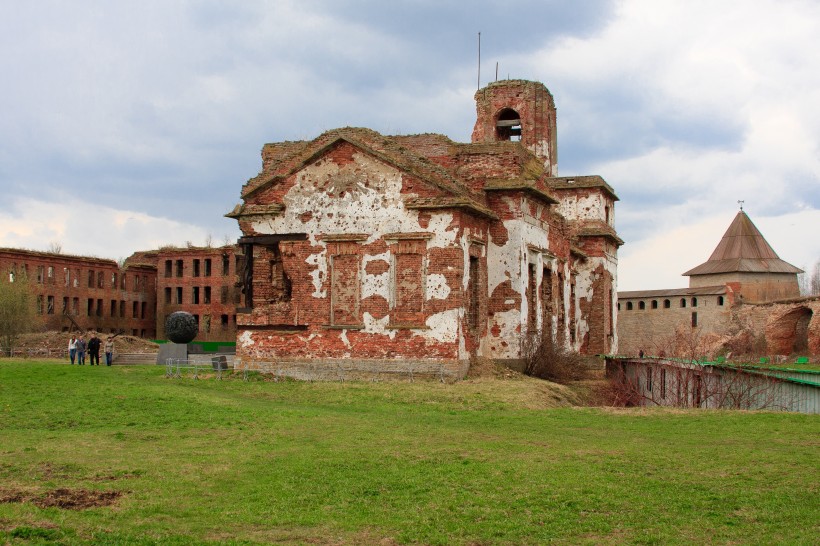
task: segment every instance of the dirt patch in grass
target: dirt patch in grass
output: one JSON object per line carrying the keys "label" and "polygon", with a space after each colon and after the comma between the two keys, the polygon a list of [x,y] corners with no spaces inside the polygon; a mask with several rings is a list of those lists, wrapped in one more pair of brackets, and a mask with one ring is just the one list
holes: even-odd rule
{"label": "dirt patch in grass", "polygon": [[29,502],[41,508],[56,507],[71,510],[82,510],[97,507],[109,506],[115,503],[123,494],[119,491],[99,491],[80,489],[59,488],[40,494],[32,494],[25,491],[4,489],[0,491],[0,503],[20,503]]}

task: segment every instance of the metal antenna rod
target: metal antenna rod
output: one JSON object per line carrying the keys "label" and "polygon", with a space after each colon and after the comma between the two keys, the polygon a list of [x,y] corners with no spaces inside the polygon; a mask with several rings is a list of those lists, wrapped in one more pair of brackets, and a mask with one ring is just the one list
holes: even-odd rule
{"label": "metal antenna rod", "polygon": [[478,32],[478,68],[477,85],[477,89],[480,89],[480,76],[481,54],[481,32]]}

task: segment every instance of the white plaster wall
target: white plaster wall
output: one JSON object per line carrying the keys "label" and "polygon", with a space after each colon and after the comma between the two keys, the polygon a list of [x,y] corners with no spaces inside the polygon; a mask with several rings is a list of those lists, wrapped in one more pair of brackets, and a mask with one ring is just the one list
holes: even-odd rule
{"label": "white plaster wall", "polygon": [[[298,173],[294,186],[284,195],[285,212],[279,216],[258,219],[252,226],[258,234],[307,233],[311,244],[322,249],[306,258],[306,263],[311,266],[314,290],[313,297],[327,298],[329,291],[327,243],[316,238],[317,234],[331,235],[366,234],[368,238],[361,244],[366,244],[379,240],[389,233],[427,232],[431,234],[426,248],[450,247],[457,243],[458,228],[452,226],[453,214],[432,212],[426,228],[420,225],[418,211],[405,209],[403,199],[414,194],[401,195],[402,176],[399,171],[363,153],[354,153],[352,163],[341,165],[327,158],[307,166]],[[429,316],[426,329],[414,330],[414,334],[433,341],[455,342],[459,336],[459,308]],[[383,260],[392,265],[392,259],[389,252],[362,256],[361,298],[376,295],[391,301],[391,270],[375,275],[366,274],[366,265],[372,261]],[[443,275],[429,275],[426,280],[427,298],[445,299],[452,289]],[[396,332],[387,328],[388,318],[378,320],[364,312],[364,332],[394,337]],[[346,342],[346,332],[342,330],[337,334]]]}
{"label": "white plaster wall", "polygon": [[581,196],[573,194],[563,195],[558,206],[558,211],[566,218],[570,220],[595,220],[606,221],[606,214],[607,198],[602,192],[596,192],[589,195]]}
{"label": "white plaster wall", "polygon": [[[522,338],[526,331],[529,302],[526,297],[528,278],[528,268],[530,261],[530,248],[549,251],[548,229],[533,219],[522,215],[521,218],[506,220],[502,223],[507,231],[507,240],[502,244],[496,244],[491,237],[487,247],[488,291],[490,297],[499,285],[509,279],[512,290],[520,295],[520,307],[516,309],[494,314],[489,320],[488,333],[495,327],[500,331],[499,337],[508,343],[504,348],[500,343],[492,343],[493,348],[488,341],[482,344],[482,354],[487,357],[501,359],[511,359],[520,358]],[[526,197],[517,201],[507,198],[507,205],[514,210],[526,210]],[[539,251],[536,266],[537,275],[542,268]]]}

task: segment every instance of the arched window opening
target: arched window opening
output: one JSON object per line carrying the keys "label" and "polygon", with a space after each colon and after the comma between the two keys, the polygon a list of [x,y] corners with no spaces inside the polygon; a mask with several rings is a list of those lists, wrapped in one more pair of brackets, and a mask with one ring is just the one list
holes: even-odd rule
{"label": "arched window opening", "polygon": [[627,310],[633,310],[633,303],[631,302],[627,302]]}
{"label": "arched window opening", "polygon": [[696,297],[692,297],[691,300],[691,307],[697,307],[697,299]]}
{"label": "arched window opening", "polygon": [[718,296],[717,301],[718,306],[723,306],[724,304],[724,297],[722,296]]}
{"label": "arched window opening", "polygon": [[667,309],[671,308],[671,303],[669,299],[665,299],[664,302],[663,306],[666,310]]}
{"label": "arched window opening", "polygon": [[520,116],[515,110],[507,108],[500,112],[496,124],[496,132],[499,140],[516,141],[520,141],[522,132],[521,125]]}
{"label": "arched window opening", "polygon": [[644,301],[640,301],[639,304],[639,309],[641,310],[645,310],[645,303]]}
{"label": "arched window opening", "polygon": [[686,300],[685,298],[681,298],[680,302],[680,306],[681,308],[685,308],[686,306]]}
{"label": "arched window opening", "polygon": [[651,305],[651,309],[658,309],[658,301],[656,300],[652,300]]}

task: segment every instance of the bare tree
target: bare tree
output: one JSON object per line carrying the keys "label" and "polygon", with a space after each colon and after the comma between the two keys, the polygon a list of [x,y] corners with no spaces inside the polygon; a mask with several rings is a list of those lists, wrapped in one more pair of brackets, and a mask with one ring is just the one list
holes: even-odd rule
{"label": "bare tree", "polygon": [[808,282],[810,291],[808,295],[820,295],[820,258],[815,263],[811,272],[809,283]]}
{"label": "bare tree", "polygon": [[58,241],[53,241],[49,243],[47,250],[49,253],[56,254],[61,254],[62,252],[62,243]]}
{"label": "bare tree", "polygon": [[35,307],[35,299],[28,281],[24,276],[19,276],[12,282],[0,278],[0,339],[5,353],[12,354],[13,350],[20,335],[32,331],[38,322]]}
{"label": "bare tree", "polygon": [[567,350],[557,341],[553,340],[551,333],[547,327],[542,331],[537,331],[528,335],[523,341],[524,367],[523,374],[563,384],[587,378],[591,374],[591,369],[585,357],[576,352]]}

